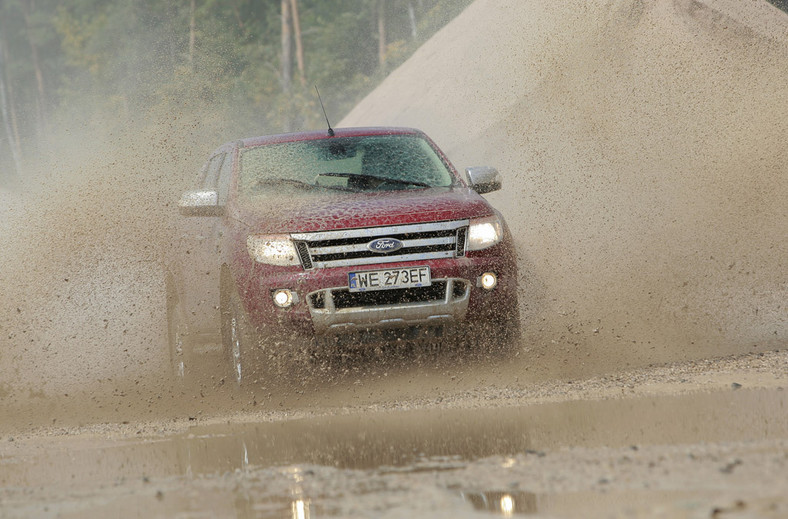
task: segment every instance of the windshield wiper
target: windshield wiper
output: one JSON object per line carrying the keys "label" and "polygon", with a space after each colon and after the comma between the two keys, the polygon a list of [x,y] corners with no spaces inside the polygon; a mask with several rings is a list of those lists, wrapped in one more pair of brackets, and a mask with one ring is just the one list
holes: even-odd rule
{"label": "windshield wiper", "polygon": [[318,174],[318,178],[322,176],[360,179],[371,183],[376,182],[374,185],[368,185],[369,189],[376,189],[384,184],[390,184],[409,185],[428,188],[433,186],[423,182],[396,178],[382,177],[374,175],[361,174],[345,173],[330,172]]}
{"label": "windshield wiper", "polygon": [[296,187],[309,189],[324,188],[324,186],[309,183],[294,179],[276,178],[264,178],[260,179],[257,179],[255,183],[255,188],[262,187],[268,185],[276,186],[277,185],[288,185]]}

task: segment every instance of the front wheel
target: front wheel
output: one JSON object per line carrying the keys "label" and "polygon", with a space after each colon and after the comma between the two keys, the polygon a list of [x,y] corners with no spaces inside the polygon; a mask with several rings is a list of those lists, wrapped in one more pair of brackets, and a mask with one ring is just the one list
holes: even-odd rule
{"label": "front wheel", "polygon": [[191,351],[188,339],[188,330],[183,308],[181,304],[174,276],[168,273],[165,279],[167,331],[167,338],[171,367],[176,379],[183,381],[191,368]]}
{"label": "front wheel", "polygon": [[238,386],[249,380],[249,376],[252,372],[256,351],[255,347],[257,339],[257,335],[250,324],[237,290],[234,286],[229,291],[229,295],[222,310],[222,332],[224,355],[230,378]]}

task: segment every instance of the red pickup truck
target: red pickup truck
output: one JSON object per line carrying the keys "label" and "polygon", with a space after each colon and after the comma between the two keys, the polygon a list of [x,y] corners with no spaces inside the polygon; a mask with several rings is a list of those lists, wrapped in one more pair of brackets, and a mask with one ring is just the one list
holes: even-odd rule
{"label": "red pickup truck", "polygon": [[501,189],[498,171],[488,167],[467,168],[465,180],[431,139],[418,129],[386,128],[352,128],[257,137],[229,142],[213,152],[200,175],[197,190],[184,193],[179,202],[180,214],[194,218],[180,218],[173,260],[166,271],[169,351],[177,374],[185,375],[198,354],[212,350],[224,354],[229,374],[238,383],[247,380],[274,355],[285,355],[298,345],[344,350],[398,340],[473,341],[514,341],[519,335],[517,265],[512,239],[503,217],[479,194]]}

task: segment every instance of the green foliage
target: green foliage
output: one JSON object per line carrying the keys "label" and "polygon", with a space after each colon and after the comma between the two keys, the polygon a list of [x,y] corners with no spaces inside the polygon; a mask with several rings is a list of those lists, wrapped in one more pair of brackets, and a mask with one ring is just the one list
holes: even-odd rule
{"label": "green foliage", "polygon": [[[156,0],[0,0],[0,45],[17,136],[29,152],[44,136],[64,127],[100,127],[107,133],[123,123],[150,124],[167,117],[190,117],[199,124],[211,124],[210,134],[223,138],[318,127],[325,123],[313,89],[318,84],[331,120],[336,122],[390,71],[401,63],[420,45],[472,1],[463,0],[298,0],[304,54],[305,82],[294,71],[291,85],[285,85],[282,78],[282,21],[279,0],[203,0],[167,2]],[[385,67],[379,60],[378,21],[381,5],[386,28]],[[0,136],[0,156],[5,155],[7,136]],[[34,47],[39,61],[33,60]]]}
{"label": "green foliage", "polygon": [[781,9],[784,11],[788,12],[788,0],[769,0],[772,4]]}

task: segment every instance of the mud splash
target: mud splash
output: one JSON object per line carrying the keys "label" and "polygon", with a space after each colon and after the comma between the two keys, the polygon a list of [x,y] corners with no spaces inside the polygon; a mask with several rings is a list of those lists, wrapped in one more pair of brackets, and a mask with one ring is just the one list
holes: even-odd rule
{"label": "mud splash", "polygon": [[195,159],[175,143],[184,136],[165,121],[144,132],[130,124],[104,134],[98,129],[67,129],[57,142],[47,143],[39,156],[28,163],[27,175],[10,188],[0,188],[0,284],[3,288],[0,302],[0,390],[4,406],[36,398],[94,390],[100,394],[112,393],[122,383],[155,382],[167,351],[162,347],[164,294],[162,285],[161,258],[171,237],[169,222],[177,194],[191,168],[196,171],[202,158]]}

